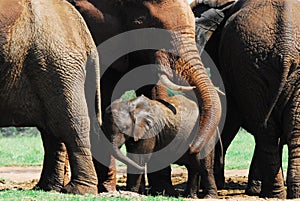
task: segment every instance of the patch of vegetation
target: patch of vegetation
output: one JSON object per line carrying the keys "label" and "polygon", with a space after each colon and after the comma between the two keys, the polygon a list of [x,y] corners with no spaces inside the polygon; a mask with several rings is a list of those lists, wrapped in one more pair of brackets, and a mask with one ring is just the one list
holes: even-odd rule
{"label": "patch of vegetation", "polygon": [[130,91],[126,91],[121,97],[122,100],[126,101],[136,98],[136,94],[134,90],[128,90]]}
{"label": "patch of vegetation", "polygon": [[5,137],[22,136],[37,136],[41,133],[34,127],[7,127],[3,128],[0,128],[0,136]]}
{"label": "patch of vegetation", "polygon": [[115,196],[111,197],[111,196],[104,197],[99,195],[86,195],[84,196],[80,195],[60,194],[62,193],[50,192],[37,191],[29,190],[25,191],[15,190],[8,190],[6,191],[1,191],[0,194],[0,200],[10,200],[14,201],[33,200],[41,200],[54,201],[58,200],[65,201],[69,200],[76,201],[81,201],[85,200],[92,201],[129,201],[133,200],[152,201],[182,201],[185,199],[181,198],[174,198],[159,196],[155,197],[149,196],[143,198],[141,197],[129,197],[127,198]]}
{"label": "patch of vegetation", "polygon": [[[42,165],[43,157],[44,153],[41,138],[39,134],[38,136],[4,137],[0,138],[0,166],[37,166]],[[244,130],[240,130],[239,134],[236,137],[230,146],[227,152],[225,159],[225,169],[248,169],[250,166],[255,144],[253,136],[248,133]],[[287,167],[288,155],[287,148],[285,145],[283,152],[283,167],[286,171]],[[126,152],[125,146],[122,146],[122,152]],[[117,165],[121,166],[125,164],[120,162],[117,162]]]}
{"label": "patch of vegetation", "polygon": [[[133,99],[137,97],[135,91],[133,90],[128,90],[130,91],[126,91],[121,97],[122,100],[129,100]],[[184,93],[179,91],[172,90],[168,88],[167,87],[167,92],[169,97],[170,97],[180,94],[180,95],[184,95]]]}
{"label": "patch of vegetation", "polygon": [[[227,151],[225,158],[225,169],[248,169],[250,166],[251,161],[254,151],[255,144],[254,137],[243,129],[241,129],[238,134],[234,139]],[[283,165],[283,169],[285,170],[287,169],[288,159],[288,151],[287,146],[284,146],[283,153],[282,161]]]}
{"label": "patch of vegetation", "polygon": [[43,158],[44,152],[40,135],[36,135],[38,136],[33,136],[11,137],[4,137],[0,138],[0,166],[38,166],[42,165]]}

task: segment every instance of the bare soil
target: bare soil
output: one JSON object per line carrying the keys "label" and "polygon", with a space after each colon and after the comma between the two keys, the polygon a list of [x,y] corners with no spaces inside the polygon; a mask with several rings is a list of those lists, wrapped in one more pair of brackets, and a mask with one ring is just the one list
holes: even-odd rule
{"label": "bare soil", "polygon": [[[40,176],[41,171],[41,167],[0,167],[0,190],[19,189],[25,190],[30,189],[37,183]],[[245,195],[245,191],[247,180],[248,170],[229,170],[225,172],[226,176],[226,189],[218,191],[219,198],[223,199],[236,200],[263,200],[256,197],[250,197]],[[180,167],[176,168],[172,168],[172,181],[178,191],[183,191],[187,180],[187,170],[183,168]],[[123,190],[125,185],[126,179],[126,167],[117,167],[117,181],[118,189]],[[116,194],[121,194],[126,197],[134,196],[134,197],[138,196],[128,192],[120,191]],[[115,195],[107,192],[106,196],[113,196]]]}

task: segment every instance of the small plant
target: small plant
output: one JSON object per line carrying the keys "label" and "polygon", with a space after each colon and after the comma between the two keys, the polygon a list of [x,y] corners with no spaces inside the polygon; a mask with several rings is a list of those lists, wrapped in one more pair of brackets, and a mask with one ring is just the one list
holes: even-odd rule
{"label": "small plant", "polygon": [[130,91],[126,91],[121,97],[122,100],[126,101],[136,98],[136,94],[134,90],[128,90]]}

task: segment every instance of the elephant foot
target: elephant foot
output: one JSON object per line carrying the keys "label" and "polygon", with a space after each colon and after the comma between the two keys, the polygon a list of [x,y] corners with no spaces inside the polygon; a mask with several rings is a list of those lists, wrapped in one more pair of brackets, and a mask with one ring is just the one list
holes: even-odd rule
{"label": "elephant foot", "polygon": [[217,192],[216,190],[206,190],[208,191],[204,191],[204,199],[216,199],[218,197]]}
{"label": "elephant foot", "polygon": [[193,199],[198,199],[198,197],[196,193],[192,194],[184,194],[183,197]]}
{"label": "elephant foot", "polygon": [[273,198],[282,199],[286,199],[286,192],[284,188],[280,189],[282,190],[272,191],[274,192],[270,191],[262,191],[260,195],[261,198]]}
{"label": "elephant foot", "polygon": [[98,191],[99,193],[104,192],[111,192],[116,191],[116,169],[114,168],[109,168],[107,171],[107,175],[106,173],[105,175],[106,171],[99,174],[105,174],[104,177],[106,178],[99,178]]}
{"label": "elephant foot", "polygon": [[63,187],[63,185],[59,184],[55,183],[57,184],[52,184],[49,182],[38,182],[33,188],[33,190],[38,190],[49,191],[53,191],[60,192]]}
{"label": "elephant foot", "polygon": [[217,189],[224,189],[225,187],[225,181],[223,180],[216,180],[216,183]]}
{"label": "elephant foot", "polygon": [[98,189],[96,185],[94,185],[80,184],[74,181],[71,181],[71,182],[64,187],[63,187],[61,191],[62,193],[77,194],[83,195],[86,194],[96,194],[98,193]]}
{"label": "elephant foot", "polygon": [[261,192],[261,185],[262,185],[261,181],[257,180],[252,180],[250,181],[249,181],[246,188],[245,193],[250,196],[259,196]]}
{"label": "elephant foot", "polygon": [[126,191],[131,191],[132,192],[139,193],[139,187],[135,186],[129,186],[131,187],[126,186]]}
{"label": "elephant foot", "polygon": [[198,199],[197,193],[195,192],[185,191],[182,196],[188,198],[194,199]]}
{"label": "elephant foot", "polygon": [[116,191],[116,182],[113,180],[107,180],[109,181],[104,181],[103,183],[98,185],[98,191],[99,193],[104,192],[111,192]]}
{"label": "elephant foot", "polygon": [[175,190],[173,186],[171,187],[161,189],[153,188],[150,189],[150,194],[154,196],[159,195],[161,195],[173,197],[179,197],[179,193]]}
{"label": "elephant foot", "polygon": [[289,185],[287,189],[288,189],[287,192],[287,199],[293,199],[300,198],[300,184],[292,184],[294,185]]}
{"label": "elephant foot", "polygon": [[116,169],[115,160],[114,158],[110,158],[110,162],[111,160],[109,167],[107,167],[99,162],[95,159],[93,159],[93,161],[96,171],[98,178],[98,193],[105,192],[111,192],[116,191]]}
{"label": "elephant foot", "polygon": [[[215,182],[218,190],[219,189],[224,189],[225,187],[225,178],[224,174],[220,173],[216,173],[214,174]],[[205,188],[205,185],[201,183],[201,188]]]}

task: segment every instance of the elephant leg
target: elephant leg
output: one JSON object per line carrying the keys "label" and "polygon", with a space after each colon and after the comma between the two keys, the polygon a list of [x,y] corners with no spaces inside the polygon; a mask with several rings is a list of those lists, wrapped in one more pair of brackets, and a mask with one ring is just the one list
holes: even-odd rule
{"label": "elephant leg", "polygon": [[[261,191],[262,179],[262,172],[259,166],[259,154],[256,147],[253,155],[249,171],[248,179],[248,183],[246,188],[245,193],[250,196],[256,196],[260,195]],[[282,158],[282,154],[284,142],[281,139],[279,145],[279,150],[280,158]],[[282,173],[282,177],[284,178],[283,171]],[[281,162],[281,166],[282,168],[282,164]]]}
{"label": "elephant leg", "polygon": [[[114,90],[115,86],[125,73],[126,72],[121,72],[115,69],[122,69],[125,65],[126,61],[126,57],[122,57],[114,63],[111,67],[106,70],[101,78],[101,107],[103,112],[112,102],[112,97]],[[102,164],[94,158],[93,159],[98,179],[98,192],[108,192],[116,190],[116,163],[114,158],[109,154],[105,152],[107,151],[103,149],[101,157],[106,161],[110,161],[109,166],[104,165]],[[103,123],[102,130],[105,131],[106,122],[104,117],[102,115]],[[104,112],[102,114],[104,115]]]}
{"label": "elephant leg", "polygon": [[107,192],[116,191],[116,162],[114,157],[110,156],[110,163],[109,167],[106,166],[102,164],[95,159],[93,157],[93,160],[97,175],[98,179],[98,192]]}
{"label": "elephant leg", "polygon": [[198,171],[200,170],[201,181],[204,187],[203,190],[205,198],[217,198],[217,188],[214,175],[214,169],[213,171],[214,165],[214,150],[212,150],[205,158],[200,160],[200,166]]}
{"label": "elephant leg", "polygon": [[44,149],[44,158],[43,167],[40,179],[36,186],[35,185],[34,189],[41,189],[47,191],[54,190],[59,192],[62,188],[64,185],[65,164],[66,154],[66,149],[64,144],[57,138],[48,133],[44,130],[43,129],[39,129],[41,133]]}
{"label": "elephant leg", "polygon": [[[134,167],[128,165],[127,168],[127,172],[137,172],[136,174],[128,173],[127,174],[126,186],[126,190],[139,193],[142,194],[144,194],[145,190],[145,178],[144,174],[140,173],[139,175],[138,172]],[[140,158],[131,157],[131,159],[137,162],[142,164],[144,163],[142,159]]]}
{"label": "elephant leg", "polygon": [[218,142],[215,147],[215,152],[214,173],[215,179],[218,189],[223,189],[225,186],[225,172],[224,174],[225,166],[225,158],[226,152],[229,146],[238,132],[241,126],[241,121],[238,112],[234,107],[236,107],[229,99],[228,101],[228,105],[225,123],[221,134],[221,141]]}
{"label": "elephant leg", "polygon": [[144,194],[145,190],[145,179],[144,174],[127,174],[126,186],[126,190],[139,193],[142,194]]}
{"label": "elephant leg", "polygon": [[254,151],[254,152],[251,163],[248,178],[248,182],[245,193],[248,195],[253,196],[255,196],[260,195],[261,191],[262,179],[262,174],[261,170],[259,166],[259,154],[257,148],[257,146]]}
{"label": "elephant leg", "polygon": [[[268,136],[266,132],[261,135],[256,137],[256,148],[258,152],[257,154],[259,158],[259,165],[262,172],[262,182],[261,195],[262,197],[275,198],[283,199],[287,196],[284,188],[284,183],[282,171],[281,166],[281,160],[280,156],[279,143],[278,145],[279,139],[275,136]],[[273,135],[276,132],[272,132]]]}
{"label": "elephant leg", "polygon": [[197,195],[199,187],[199,169],[191,168],[191,166],[186,166],[188,171],[188,178],[187,185],[184,192],[183,196],[186,197],[196,199],[198,198]]}
{"label": "elephant leg", "polygon": [[147,174],[148,178],[149,185],[150,189],[150,194],[154,195],[161,194],[177,197],[178,197],[179,193],[175,190],[171,180],[171,167],[169,166],[159,171],[158,171],[150,173]]}
{"label": "elephant leg", "polygon": [[288,161],[287,182],[287,198],[290,199],[300,198],[300,120],[299,115],[300,117],[299,102],[299,90],[297,90],[296,94],[293,99],[291,105],[287,107],[284,116],[285,117],[284,122],[286,137],[288,148]]}
{"label": "elephant leg", "polygon": [[[81,194],[97,194],[97,180],[96,173],[92,159],[90,140],[89,136],[90,126],[90,120],[86,112],[88,110],[82,110],[85,108],[82,102],[78,100],[78,103],[74,98],[72,103],[65,102],[65,107],[68,108],[67,112],[57,112],[54,114],[47,110],[49,114],[52,118],[49,121],[50,129],[53,134],[57,134],[65,145],[66,147],[69,159],[71,171],[71,181],[67,185],[62,188],[62,192],[66,193]],[[74,111],[75,108],[72,105],[76,106],[77,111]],[[54,103],[60,102],[59,100]]]}
{"label": "elephant leg", "polygon": [[61,191],[65,193],[82,194],[95,194],[98,192],[97,187],[97,179],[95,170],[94,165],[92,161],[92,155],[90,149],[84,142],[88,142],[88,136],[85,136],[85,138],[77,139],[67,137],[63,139],[67,149],[70,162],[71,172],[71,180]]}
{"label": "elephant leg", "polygon": [[[250,196],[256,196],[260,195],[261,191],[262,179],[262,172],[259,166],[259,154],[257,150],[257,148],[256,147],[252,158],[252,159],[249,171],[248,180],[248,182],[245,193]],[[281,140],[279,144],[279,150],[280,158],[282,158],[282,153],[284,142]],[[285,177],[282,175],[283,179]],[[282,168],[282,163],[281,166]],[[281,173],[283,174],[283,172]]]}
{"label": "elephant leg", "polygon": [[69,159],[67,152],[66,153],[64,168],[64,175],[63,186],[66,186],[70,181],[71,174],[69,173],[71,173]]}

